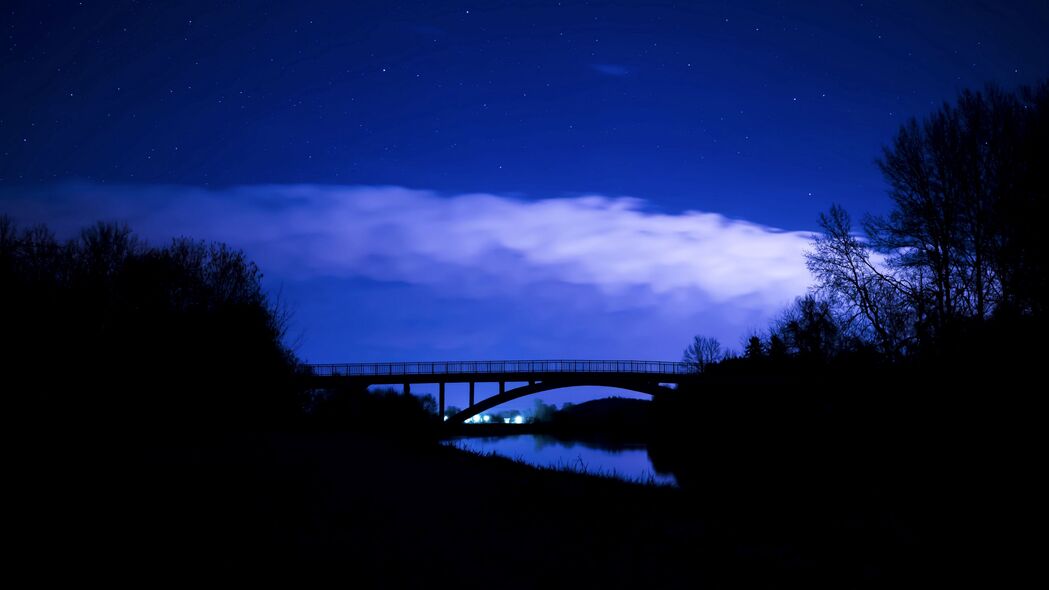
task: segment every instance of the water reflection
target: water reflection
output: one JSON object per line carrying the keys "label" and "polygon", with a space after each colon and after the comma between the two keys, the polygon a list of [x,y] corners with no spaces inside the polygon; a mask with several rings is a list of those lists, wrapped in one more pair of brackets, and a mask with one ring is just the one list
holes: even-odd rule
{"label": "water reflection", "polygon": [[607,475],[630,481],[653,482],[661,484],[676,485],[674,476],[655,469],[644,444],[617,444],[578,440],[564,440],[541,434],[521,434],[496,437],[460,437],[444,442],[468,451],[483,454],[491,453],[543,467],[566,468],[593,474]]}

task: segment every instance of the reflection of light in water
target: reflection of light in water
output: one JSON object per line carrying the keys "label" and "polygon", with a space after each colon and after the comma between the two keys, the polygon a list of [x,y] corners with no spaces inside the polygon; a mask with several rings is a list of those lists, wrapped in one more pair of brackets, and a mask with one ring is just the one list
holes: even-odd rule
{"label": "reflection of light in water", "polygon": [[541,450],[549,446],[557,447],[559,446],[569,450],[574,448],[576,444],[576,441],[568,440],[560,440],[551,436],[541,435],[534,435],[535,450]]}
{"label": "reflection of light in water", "polygon": [[534,435],[513,435],[497,437],[466,437],[453,440],[446,443],[468,451],[484,454],[495,454],[542,467],[564,468],[599,475],[612,476],[631,481],[652,481],[656,483],[677,485],[673,475],[657,471],[648,456],[646,448],[642,445],[615,446],[581,441],[562,441],[548,436]]}

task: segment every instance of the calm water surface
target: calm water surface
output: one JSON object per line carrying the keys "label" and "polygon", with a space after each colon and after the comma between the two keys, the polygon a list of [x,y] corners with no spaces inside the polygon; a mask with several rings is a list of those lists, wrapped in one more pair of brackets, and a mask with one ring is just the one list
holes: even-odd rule
{"label": "calm water surface", "polygon": [[566,441],[539,434],[523,434],[494,437],[461,437],[449,440],[443,443],[473,452],[484,454],[492,453],[543,467],[565,467],[594,474],[611,475],[629,481],[653,481],[663,484],[677,485],[675,479],[670,473],[660,473],[655,470],[644,445],[612,445],[587,441]]}

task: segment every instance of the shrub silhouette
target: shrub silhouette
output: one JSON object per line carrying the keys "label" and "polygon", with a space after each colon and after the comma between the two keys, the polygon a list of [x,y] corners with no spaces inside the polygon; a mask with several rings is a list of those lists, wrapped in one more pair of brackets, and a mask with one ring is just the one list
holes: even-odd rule
{"label": "shrub silhouette", "polygon": [[165,247],[153,247],[136,238],[126,226],[100,223],[84,230],[77,239],[61,243],[43,225],[20,231],[10,218],[0,215],[0,306],[5,316],[2,354],[8,369],[5,376],[23,403],[22,416],[31,420],[87,428],[130,428],[228,426],[255,428],[291,423],[301,414],[303,397],[296,389],[296,358],[283,343],[285,316],[261,288],[262,273],[245,255],[224,245],[177,239]]}
{"label": "shrub silhouette", "polygon": [[319,430],[332,431],[355,432],[391,436],[403,441],[427,441],[436,437],[439,424],[435,400],[432,395],[419,396],[404,394],[392,388],[369,390],[365,387],[343,387],[316,392],[308,413],[311,427]]}

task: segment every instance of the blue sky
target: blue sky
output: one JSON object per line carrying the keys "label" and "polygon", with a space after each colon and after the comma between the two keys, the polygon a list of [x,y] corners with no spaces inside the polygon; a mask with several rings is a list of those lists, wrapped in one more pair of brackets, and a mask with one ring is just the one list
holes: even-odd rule
{"label": "blue sky", "polygon": [[886,211],[887,199],[874,159],[907,117],[922,116],[963,89],[995,83],[1009,88],[1049,76],[1049,6],[1040,2],[484,2],[143,3],[139,2],[5,2],[2,23],[6,45],[0,66],[0,209],[25,223],[45,221],[66,235],[97,219],[123,220],[155,242],[181,234],[229,242],[259,260],[269,286],[294,312],[292,335],[300,355],[311,361],[583,357],[676,359],[692,334],[712,334],[733,348],[808,286],[801,253],[819,212],[837,201],[855,213]]}

